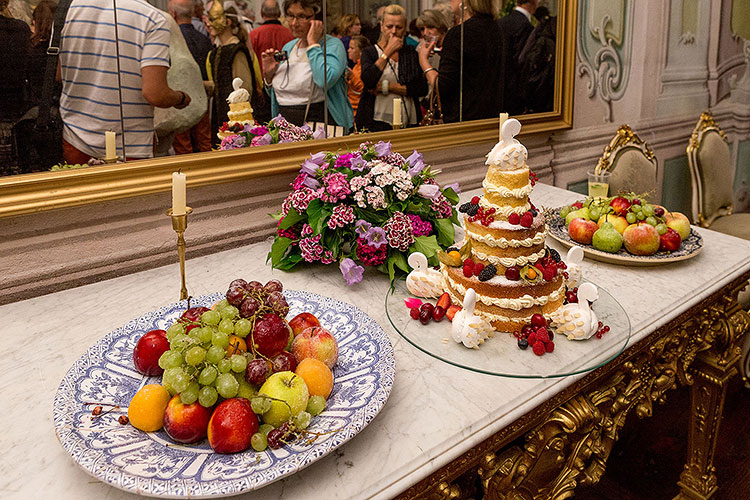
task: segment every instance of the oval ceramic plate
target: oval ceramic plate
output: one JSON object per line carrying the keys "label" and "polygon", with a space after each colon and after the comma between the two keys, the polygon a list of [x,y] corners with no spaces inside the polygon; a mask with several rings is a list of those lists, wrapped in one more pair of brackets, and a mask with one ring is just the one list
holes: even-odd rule
{"label": "oval ceramic plate", "polygon": [[[132,359],[133,348],[140,336],[152,329],[166,329],[185,309],[184,301],[147,313],[105,336],[77,360],[61,382],[54,401],[53,416],[58,439],[79,465],[96,478],[115,487],[142,495],[175,498],[198,498],[230,496],[257,489],[293,473],[323,457],[355,436],[374,418],[386,403],[393,383],[395,368],[392,345],[381,327],[361,310],[349,304],[308,292],[285,290],[285,295],[290,306],[289,318],[305,310],[312,313],[334,334],[339,344],[339,357],[334,369],[334,387],[325,411],[313,419],[308,431],[324,433],[311,443],[300,441],[282,448],[258,453],[252,450],[228,455],[214,454],[206,441],[193,445],[176,445],[163,431],[144,433],[129,425],[120,425],[116,418],[126,413],[128,403],[137,390],[145,384],[159,381],[158,377],[144,377],[135,370]],[[191,305],[209,306],[222,298],[223,294],[216,293],[193,300]],[[103,415],[92,419],[92,403],[121,407]]]}
{"label": "oval ceramic plate", "polygon": [[659,265],[688,259],[697,255],[703,249],[703,238],[692,228],[689,236],[682,243],[679,249],[674,252],[661,251],[649,256],[640,256],[631,254],[623,248],[617,253],[609,253],[595,249],[590,245],[581,244],[572,240],[569,235],[564,220],[559,216],[560,208],[546,211],[546,219],[549,231],[549,235],[567,247],[578,246],[582,248],[586,257],[607,263],[646,266]]}

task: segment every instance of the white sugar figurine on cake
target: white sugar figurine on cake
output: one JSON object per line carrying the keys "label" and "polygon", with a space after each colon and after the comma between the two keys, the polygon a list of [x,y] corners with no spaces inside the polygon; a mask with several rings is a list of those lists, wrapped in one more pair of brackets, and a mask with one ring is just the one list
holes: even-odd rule
{"label": "white sugar figurine on cake", "polygon": [[234,91],[229,94],[227,101],[229,105],[228,120],[220,129],[217,135],[221,139],[234,134],[243,129],[244,125],[253,123],[253,110],[250,104],[250,94],[246,89],[242,88],[243,82],[242,78],[235,78],[232,83]]}

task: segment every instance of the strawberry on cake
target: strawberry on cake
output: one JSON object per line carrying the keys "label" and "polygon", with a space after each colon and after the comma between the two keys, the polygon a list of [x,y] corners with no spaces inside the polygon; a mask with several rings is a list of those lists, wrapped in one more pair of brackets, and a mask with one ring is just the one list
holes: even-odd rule
{"label": "strawberry on cake", "polygon": [[535,177],[526,164],[527,150],[515,137],[521,129],[520,121],[511,118],[502,125],[501,140],[487,156],[488,171],[483,182],[484,194],[461,206],[466,234],[464,241],[441,256],[444,287],[455,303],[462,303],[468,288],[476,292],[476,312],[499,331],[518,332],[529,322],[534,314],[540,313],[547,317],[562,306],[565,297],[564,264],[556,251],[545,246],[547,231],[544,215],[534,207],[529,200]]}

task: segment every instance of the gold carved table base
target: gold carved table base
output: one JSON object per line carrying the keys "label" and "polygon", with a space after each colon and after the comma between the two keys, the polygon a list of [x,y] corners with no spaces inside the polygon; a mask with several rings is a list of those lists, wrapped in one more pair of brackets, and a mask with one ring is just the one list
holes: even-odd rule
{"label": "gold carved table base", "polygon": [[589,374],[575,384],[401,494],[399,499],[455,500],[473,498],[513,500],[560,500],[572,497],[577,486],[596,484],[604,474],[606,462],[628,415],[633,411],[640,418],[651,416],[655,402],[664,403],[667,391],[681,384],[691,386],[691,413],[687,462],[678,483],[681,491],[674,500],[702,500],[710,498],[718,488],[713,462],[718,432],[728,382],[738,371],[742,338],[750,329],[750,314],[739,307],[736,297],[750,276],[748,272],[627,350],[612,362]]}

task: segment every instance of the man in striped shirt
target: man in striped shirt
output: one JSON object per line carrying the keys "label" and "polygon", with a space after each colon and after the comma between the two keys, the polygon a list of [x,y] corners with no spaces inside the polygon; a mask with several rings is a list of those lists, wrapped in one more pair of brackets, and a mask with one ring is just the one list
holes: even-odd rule
{"label": "man in striped shirt", "polygon": [[190,103],[190,97],[184,92],[171,89],[167,82],[170,31],[164,13],[156,9],[143,0],[117,0],[116,24],[112,0],[73,0],[67,14],[61,42],[60,65],[63,88],[60,103],[60,112],[64,123],[63,142],[65,160],[69,163],[84,163],[91,157],[102,158],[105,154],[105,131],[117,131],[117,155],[123,157],[121,119],[124,124],[125,155],[129,159],[153,157],[154,136],[153,107],[182,109]]}

